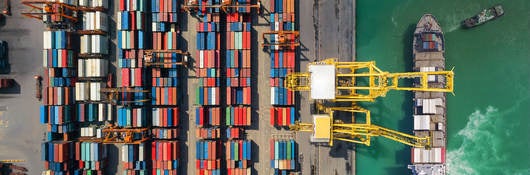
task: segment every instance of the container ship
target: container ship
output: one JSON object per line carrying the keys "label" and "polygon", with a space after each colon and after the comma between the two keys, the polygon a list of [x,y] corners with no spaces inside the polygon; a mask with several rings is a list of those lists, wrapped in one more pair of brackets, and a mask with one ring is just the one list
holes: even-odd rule
{"label": "container ship", "polygon": [[465,27],[470,28],[483,24],[489,21],[497,18],[503,15],[504,13],[504,11],[501,5],[496,5],[496,6],[486,9],[482,10],[481,12],[474,16],[469,18],[465,19],[462,23]]}
{"label": "container ship", "polygon": [[[444,92],[414,92],[413,116],[414,126],[414,135],[421,137],[430,136],[432,140],[430,148],[423,148],[411,147],[411,164],[407,167],[412,170],[412,174],[417,175],[446,175],[445,157],[446,139],[446,97]],[[430,14],[425,14],[419,21],[414,32],[413,49],[413,61],[414,63],[413,70],[423,72],[445,70],[445,55],[444,36],[441,28],[435,17]],[[428,82],[430,87],[445,87],[443,76],[434,75],[429,75]]]}

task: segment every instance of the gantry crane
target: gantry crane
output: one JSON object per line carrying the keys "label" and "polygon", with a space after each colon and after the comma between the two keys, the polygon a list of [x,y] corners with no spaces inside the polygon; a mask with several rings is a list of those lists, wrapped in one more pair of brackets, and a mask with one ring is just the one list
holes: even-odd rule
{"label": "gantry crane", "polygon": [[195,11],[199,9],[200,8],[206,8],[204,9],[213,8],[218,8],[222,10],[222,11],[226,13],[226,11],[227,13],[229,8],[252,8],[261,9],[261,2],[258,0],[257,4],[240,4],[235,0],[222,0],[221,4],[213,5],[207,5],[205,4],[199,5],[199,0],[185,0],[185,4],[182,5],[182,9],[189,12]]}
{"label": "gantry crane", "polygon": [[[69,4],[59,2],[42,0],[25,0],[21,2],[21,3],[31,8],[29,12],[25,12],[21,13],[23,15],[27,17],[42,20],[44,15],[57,15],[68,19],[75,23],[76,22],[78,21],[76,14],[77,13],[69,14],[65,14],[66,10],[70,10],[73,12],[79,11],[77,7]],[[58,6],[57,8],[53,8],[53,4]],[[38,12],[33,12],[36,10]]]}
{"label": "gantry crane", "polygon": [[[189,52],[187,52],[179,50],[144,50],[144,64],[147,66],[155,66],[174,65],[181,65],[187,67],[188,65],[188,56],[190,55]],[[183,56],[181,61],[177,62],[159,62],[155,60],[155,56],[153,56],[157,53],[175,53]]]}
{"label": "gantry crane", "polygon": [[[310,124],[298,122],[289,127],[293,130],[313,132],[312,141],[319,142],[326,142],[330,145],[333,145],[333,140],[341,140],[361,144],[370,145],[370,138],[373,136],[382,136],[401,143],[416,147],[422,147],[429,148],[431,143],[430,137],[419,137],[371,124],[370,112],[357,105],[356,102],[364,101],[373,102],[376,98],[385,96],[389,90],[421,91],[434,92],[453,92],[453,71],[414,72],[404,73],[391,73],[382,71],[375,66],[375,62],[338,62],[332,58],[308,64],[308,68],[309,72],[301,73],[291,73],[287,75],[285,82],[287,88],[294,91],[311,91],[311,98],[316,100],[317,114],[313,115],[313,124]],[[348,122],[336,117],[334,112],[347,112],[351,113],[351,117]],[[429,82],[429,77],[433,76],[438,77],[436,82]],[[356,120],[360,116],[365,116],[364,123]],[[411,83],[403,82],[408,79],[413,79]],[[345,102],[349,106],[341,107]]]}
{"label": "gantry crane", "polygon": [[119,94],[122,93],[134,93],[138,92],[143,93],[147,93],[151,91],[147,90],[140,90],[131,88],[123,87],[121,88],[101,88],[99,92],[107,94],[105,101],[113,105],[122,105],[126,106],[127,105],[131,105],[135,103],[142,102],[146,102],[151,101],[148,99],[141,99],[129,101],[119,100]]}
{"label": "gantry crane", "polygon": [[[262,36],[264,40],[264,43],[262,43],[262,47],[276,46],[281,47],[293,49],[295,49],[295,47],[300,46],[299,35],[299,31],[270,31],[262,33]],[[267,39],[267,35],[273,35],[276,37],[274,42],[266,42],[268,38]]]}
{"label": "gantry crane", "polygon": [[[414,72],[398,73],[391,73],[382,71],[375,66],[375,62],[338,62],[332,58],[309,64],[308,68],[309,72],[298,72],[288,74],[285,81],[286,87],[291,90],[296,91],[311,91],[311,98],[317,100],[328,100],[338,102],[346,102],[367,101],[372,102],[379,97],[384,97],[389,90],[419,91],[434,92],[453,92],[453,71]],[[429,86],[428,77],[437,75],[442,82],[442,87]],[[407,86],[406,79],[415,81]],[[417,83],[417,87],[412,85]]]}
{"label": "gantry crane", "polygon": [[[302,123],[298,121],[293,125],[289,126],[291,130],[299,131],[312,132],[311,141],[314,142],[327,142],[331,147],[333,144],[333,140],[339,140],[361,144],[370,146],[371,138],[373,136],[380,136],[408,145],[416,147],[424,147],[428,148],[431,144],[430,137],[419,137],[372,124],[371,121],[370,111],[369,111],[358,106],[336,107],[326,107],[317,103],[317,106],[319,113],[313,115],[313,123]],[[345,120],[337,119],[337,113],[344,113],[351,114],[348,116],[340,116]],[[362,122],[356,123],[363,117]]]}
{"label": "gantry crane", "polygon": [[9,159],[7,160],[0,160],[0,163],[16,163],[25,162],[25,160],[19,159]]}
{"label": "gantry crane", "polygon": [[[84,137],[82,137],[78,138],[78,141],[95,142],[100,143],[104,143],[108,144],[113,143],[120,143],[137,144],[142,143],[150,139],[149,134],[149,128],[120,128],[112,124],[107,124],[102,130],[102,138]],[[135,139],[133,135],[137,134],[141,137]]]}

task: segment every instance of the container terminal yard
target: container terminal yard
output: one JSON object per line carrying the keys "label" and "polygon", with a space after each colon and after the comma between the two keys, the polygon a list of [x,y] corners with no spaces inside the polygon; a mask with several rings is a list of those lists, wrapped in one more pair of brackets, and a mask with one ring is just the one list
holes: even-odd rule
{"label": "container terminal yard", "polygon": [[[391,73],[379,69],[374,62],[355,62],[355,0],[336,2],[288,0],[115,0],[24,0],[9,3],[11,15],[5,15],[0,23],[0,39],[8,42],[8,73],[1,76],[16,81],[0,95],[0,162],[7,164],[3,173],[38,174],[314,174],[355,174],[355,144],[370,145],[370,137],[382,137],[410,145],[413,150],[411,173],[423,173],[438,162],[439,169],[428,174],[445,174],[444,153],[445,137],[434,130],[445,130],[445,114],[428,115],[427,104],[444,110],[444,94],[453,90],[453,71],[446,71],[443,58],[423,63],[423,58],[415,57],[417,72]],[[383,97],[389,90],[422,91],[416,94],[417,108],[427,112],[414,113],[415,136],[371,123],[370,111],[358,106],[356,102],[370,102]],[[426,45],[431,49],[440,47],[443,56],[443,37],[441,33],[432,33],[430,40],[424,39],[422,32],[419,41],[433,42],[435,46]],[[410,81],[413,86],[402,86],[400,81]],[[425,55],[437,55],[429,50]]]}

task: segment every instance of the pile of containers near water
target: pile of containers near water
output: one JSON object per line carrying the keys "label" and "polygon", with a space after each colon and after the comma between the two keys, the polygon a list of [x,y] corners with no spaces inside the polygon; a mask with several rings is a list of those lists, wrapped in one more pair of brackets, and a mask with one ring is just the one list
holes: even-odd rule
{"label": "pile of containers near water", "polygon": [[[293,91],[287,89],[284,85],[286,74],[294,72],[297,64],[296,57],[296,49],[293,42],[293,47],[282,47],[275,45],[269,47],[271,60],[270,82],[271,90],[271,103],[273,106],[270,112],[270,121],[272,126],[288,126],[295,123],[296,117],[296,110],[294,105],[295,95]],[[271,31],[296,31],[295,26],[294,0],[271,0],[270,7],[271,11],[270,17]],[[279,38],[278,34],[272,34],[268,40],[272,43],[279,43]],[[294,41],[294,35],[286,33],[285,40],[290,41]]]}

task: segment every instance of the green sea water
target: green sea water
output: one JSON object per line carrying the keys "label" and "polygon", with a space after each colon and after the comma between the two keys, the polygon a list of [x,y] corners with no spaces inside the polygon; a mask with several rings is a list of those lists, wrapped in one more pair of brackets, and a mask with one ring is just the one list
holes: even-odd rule
{"label": "green sea water", "polygon": [[[375,60],[381,69],[393,72],[411,71],[412,59],[411,49],[412,35],[415,25],[424,13],[432,13],[438,20],[445,33],[447,69],[454,67],[455,75],[455,95],[448,94],[448,120],[447,171],[452,175],[470,174],[485,175],[517,174],[524,175],[530,174],[530,9],[530,0],[407,0],[391,1],[357,0],[357,34],[357,61]],[[358,146],[356,167],[359,175],[411,174],[406,166],[410,161],[410,147],[382,138],[373,139],[371,147]],[[394,129],[411,133],[412,123],[411,109],[412,103],[412,93],[402,92],[390,92],[386,97],[380,98],[374,103],[364,103],[363,105],[372,111],[373,123]],[[473,29],[460,29],[460,21],[481,11],[479,10],[501,3],[505,10],[505,16]]]}

